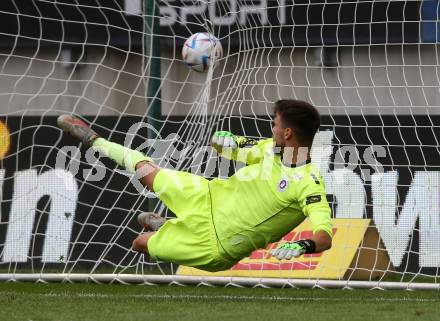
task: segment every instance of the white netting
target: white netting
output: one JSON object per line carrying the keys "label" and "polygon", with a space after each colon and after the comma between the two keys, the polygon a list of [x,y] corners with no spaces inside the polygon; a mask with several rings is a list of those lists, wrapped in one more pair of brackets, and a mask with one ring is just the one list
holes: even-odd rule
{"label": "white netting", "polygon": [[[137,213],[149,210],[172,216],[152,194],[137,189],[134,181],[107,159],[98,159],[82,150],[76,141],[63,135],[56,125],[56,116],[67,112],[85,117],[102,136],[118,143],[131,142],[133,147],[141,146],[162,166],[190,171],[207,177],[228,176],[234,171],[236,165],[221,161],[207,145],[212,131],[223,129],[254,138],[271,137],[272,103],[281,98],[304,99],[314,104],[322,114],[322,129],[315,140],[313,158],[325,178],[338,231],[341,239],[334,243],[334,257],[351,257],[348,263],[323,257],[306,257],[289,267],[264,258],[264,252],[256,252],[233,271],[225,272],[224,277],[255,277],[250,281],[269,285],[332,286],[323,281],[332,272],[347,269],[330,277],[344,282],[332,285],[339,287],[358,285],[354,280],[395,281],[389,287],[426,280],[435,286],[440,264],[439,151],[438,147],[440,91],[436,1],[272,1],[165,1],[158,3],[136,0],[88,1],[2,0],[0,4],[0,170],[1,211],[0,232],[0,269],[4,279],[27,279],[21,273],[31,273],[38,280],[40,273],[59,273],[57,279],[123,280],[118,274],[129,274],[146,282],[171,282],[196,283],[204,280],[175,276],[177,266],[167,263],[157,263],[131,250],[131,242],[142,230],[136,221]],[[180,59],[181,46],[190,33],[209,31],[221,40],[225,54],[216,70],[201,74],[189,71]],[[373,219],[363,239],[359,221],[354,219]],[[228,284],[227,279],[203,279],[214,284]],[[246,280],[230,279],[232,283],[249,284]],[[380,283],[368,283],[367,287],[386,286]],[[274,276],[282,279],[272,282],[265,278]],[[355,254],[360,241],[361,255]],[[291,281],[299,277],[307,281]]]}

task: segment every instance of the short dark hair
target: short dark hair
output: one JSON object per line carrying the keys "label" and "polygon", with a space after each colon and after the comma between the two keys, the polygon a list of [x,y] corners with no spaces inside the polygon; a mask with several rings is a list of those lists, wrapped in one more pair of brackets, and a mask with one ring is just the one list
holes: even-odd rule
{"label": "short dark hair", "polygon": [[296,135],[301,143],[307,146],[311,146],[315,135],[320,125],[320,114],[314,106],[307,102],[299,100],[280,100],[274,103],[274,113],[280,116],[283,126],[294,129]]}

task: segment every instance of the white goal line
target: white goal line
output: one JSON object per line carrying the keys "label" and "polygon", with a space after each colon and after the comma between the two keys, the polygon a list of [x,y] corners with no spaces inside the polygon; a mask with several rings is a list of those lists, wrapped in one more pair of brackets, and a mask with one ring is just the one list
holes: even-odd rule
{"label": "white goal line", "polygon": [[[405,297],[385,298],[381,297],[375,298],[353,297],[341,298],[334,298],[310,296],[297,297],[281,296],[263,296],[241,295],[206,295],[162,294],[117,294],[95,293],[87,293],[83,292],[77,293],[64,292],[56,293],[29,293],[24,291],[19,294],[27,295],[47,297],[85,298],[110,298],[117,299],[122,298],[145,299],[181,300],[220,301],[273,301],[314,302],[320,301],[339,302],[415,302],[436,302],[440,301],[440,298],[436,299],[430,298]],[[18,292],[10,291],[0,291],[0,296],[16,295]]]}
{"label": "white goal line", "polygon": [[112,283],[153,285],[164,284],[189,285],[227,286],[248,287],[299,288],[345,289],[367,289],[402,290],[440,290],[440,283],[389,282],[373,281],[359,281],[298,279],[264,278],[226,277],[210,277],[167,275],[147,275],[125,274],[82,274],[28,273],[22,273],[12,274],[4,273],[0,275],[0,281],[46,282],[83,283],[87,282],[98,283]]}

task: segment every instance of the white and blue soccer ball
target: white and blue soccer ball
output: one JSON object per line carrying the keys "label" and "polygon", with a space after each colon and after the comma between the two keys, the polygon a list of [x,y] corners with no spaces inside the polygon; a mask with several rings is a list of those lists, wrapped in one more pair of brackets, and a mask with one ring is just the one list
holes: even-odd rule
{"label": "white and blue soccer ball", "polygon": [[182,49],[182,57],[187,66],[193,70],[199,72],[206,72],[209,68],[212,63],[214,68],[218,61],[223,55],[223,51],[222,46],[220,42],[216,37],[209,33],[205,32],[199,32],[201,33],[196,33],[189,37],[185,42]]}

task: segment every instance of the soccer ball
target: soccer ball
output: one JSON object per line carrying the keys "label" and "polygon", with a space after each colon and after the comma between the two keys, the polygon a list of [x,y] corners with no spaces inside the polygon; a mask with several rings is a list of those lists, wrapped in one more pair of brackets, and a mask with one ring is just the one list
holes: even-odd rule
{"label": "soccer ball", "polygon": [[187,66],[193,70],[199,72],[206,72],[209,68],[210,64],[213,64],[213,68],[224,53],[220,41],[216,37],[209,33],[203,32],[205,33],[196,33],[189,37],[185,42],[182,49],[182,57]]}

